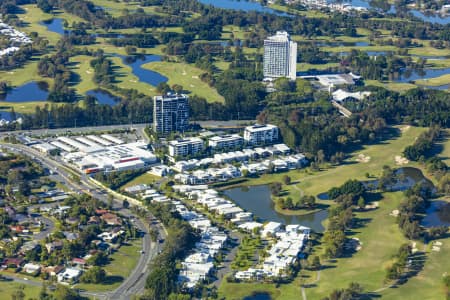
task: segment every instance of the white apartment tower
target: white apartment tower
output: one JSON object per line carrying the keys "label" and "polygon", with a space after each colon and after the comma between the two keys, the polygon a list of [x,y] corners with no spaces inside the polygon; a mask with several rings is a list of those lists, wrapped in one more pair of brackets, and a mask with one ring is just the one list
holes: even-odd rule
{"label": "white apartment tower", "polygon": [[285,31],[277,31],[276,35],[271,36],[264,40],[264,67],[263,72],[265,78],[273,78],[286,77],[292,80],[296,79],[297,48],[297,43],[290,40],[289,34]]}
{"label": "white apartment tower", "polygon": [[279,129],[277,126],[269,124],[261,125],[257,124],[255,125],[246,127],[244,133],[244,139],[247,144],[256,146],[259,145],[263,145],[272,144],[278,141],[279,137]]}
{"label": "white apartment tower", "polygon": [[154,96],[153,119],[153,130],[157,133],[167,134],[171,132],[178,131],[183,131],[187,130],[189,123],[189,111],[188,96],[181,94],[169,94],[161,96]]}

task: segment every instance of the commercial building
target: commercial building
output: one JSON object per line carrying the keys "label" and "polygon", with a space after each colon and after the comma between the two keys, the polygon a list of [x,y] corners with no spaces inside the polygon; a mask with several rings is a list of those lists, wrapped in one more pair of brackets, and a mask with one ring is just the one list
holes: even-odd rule
{"label": "commercial building", "polygon": [[67,153],[63,155],[63,160],[76,166],[82,171],[87,174],[89,174],[101,171],[105,172],[122,171],[140,169],[148,166],[157,162],[159,160],[152,152],[147,149],[147,145],[145,142],[141,141],[125,144],[120,144],[107,147],[99,146],[85,146],[81,144],[77,145],[77,141],[67,138],[63,140],[60,137],[60,142],[69,144],[73,148],[77,148],[78,152]]}
{"label": "commercial building", "polygon": [[269,78],[273,78],[286,77],[292,80],[296,79],[297,48],[297,43],[291,41],[288,33],[284,31],[279,31],[274,35],[264,40],[264,65],[263,69],[264,77]]}
{"label": "commercial building", "polygon": [[276,142],[279,138],[279,130],[277,126],[269,124],[264,125],[260,125],[256,124],[256,125],[246,127],[244,133],[244,139],[248,144],[253,145],[258,145],[271,144]]}
{"label": "commercial building", "polygon": [[242,137],[237,134],[231,134],[233,135],[229,135],[215,136],[210,138],[208,142],[209,146],[214,149],[234,149],[242,147],[244,141]]}
{"label": "commercial building", "polygon": [[156,96],[154,97],[153,130],[157,133],[165,134],[176,131],[183,131],[187,130],[189,123],[189,110],[188,97],[183,94],[166,94],[168,95]]}
{"label": "commercial building", "polygon": [[180,140],[174,140],[169,142],[169,155],[172,157],[181,157],[195,154],[202,151],[204,147],[204,144],[202,139],[193,137],[195,138],[188,138]]}

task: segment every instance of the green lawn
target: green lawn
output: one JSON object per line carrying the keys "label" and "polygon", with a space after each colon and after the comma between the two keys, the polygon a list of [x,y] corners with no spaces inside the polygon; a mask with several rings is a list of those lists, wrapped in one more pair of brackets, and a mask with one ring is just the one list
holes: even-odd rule
{"label": "green lawn", "polygon": [[23,67],[17,68],[11,71],[0,71],[0,81],[6,81],[10,83],[13,87],[17,87],[31,81],[45,81],[50,84],[52,83],[52,80],[40,76],[37,71],[38,59],[39,58],[35,58],[35,60],[26,63]]}
{"label": "green lawn", "polygon": [[439,155],[444,161],[447,165],[450,165],[450,139],[448,138],[450,135],[450,130],[446,130],[445,139],[442,140],[444,141],[439,142],[439,150],[441,150],[439,154]]}
{"label": "green lawn", "polygon": [[450,74],[446,74],[438,77],[427,79],[416,80],[416,84],[430,86],[438,86],[445,85],[450,83]]}
{"label": "green lawn", "polygon": [[[366,180],[365,174],[368,172],[375,177],[381,175],[383,165],[396,166],[395,161],[395,156],[400,155],[405,147],[412,144],[417,137],[425,130],[425,128],[413,127],[407,127],[403,126],[403,134],[398,127],[396,130],[400,136],[372,145],[364,146],[361,150],[351,153],[350,157],[346,160],[347,163],[335,167],[331,167],[322,171],[315,172],[311,172],[306,169],[295,170],[284,173],[265,175],[246,181],[244,185],[253,185],[268,184],[274,182],[283,182],[282,178],[286,175],[290,176],[292,181],[290,185],[283,185],[283,190],[294,199],[298,199],[301,192],[307,195],[316,195],[326,191],[334,186],[338,186],[350,179],[355,179]],[[371,158],[367,163],[355,161],[360,153]],[[417,166],[417,164],[409,162],[409,165]]]}
{"label": "green lawn", "polygon": [[217,90],[211,87],[205,82],[201,81],[199,77],[204,71],[191,65],[184,63],[162,62],[153,62],[143,65],[143,67],[160,73],[168,78],[168,84],[170,85],[177,84],[182,85],[184,90],[190,91],[193,94],[205,98],[209,102],[225,102],[222,96],[218,94]]}
{"label": "green lawn", "polygon": [[135,89],[142,93],[149,95],[156,95],[156,88],[146,83],[139,81],[138,77],[133,74],[131,67],[123,63],[121,57],[109,57],[113,63],[113,68],[116,75],[116,80],[115,84],[119,87],[125,89]]}
{"label": "green lawn", "polygon": [[6,281],[1,280],[0,283],[0,295],[2,295],[1,299],[12,299],[11,295],[18,289],[23,287],[23,291],[25,294],[25,299],[37,299],[39,298],[39,294],[41,290],[41,287],[39,287],[28,285],[24,285],[16,282]]}
{"label": "green lawn", "polygon": [[382,87],[392,91],[401,92],[403,92],[417,87],[416,85],[409,83],[393,82],[387,81],[389,82],[381,82],[377,80],[365,80],[365,85],[370,85]]}
{"label": "green lawn", "polygon": [[244,39],[246,35],[247,34],[251,31],[247,30],[245,30],[238,26],[231,25],[227,25],[223,27],[222,35],[222,39],[230,39],[231,33],[232,33],[235,39]]}
{"label": "green lawn", "polygon": [[450,249],[450,238],[438,240],[443,243],[439,252],[431,251],[430,247],[427,247],[427,259],[423,270],[417,275],[404,284],[394,289],[387,289],[381,293],[383,299],[412,299],[435,300],[445,299],[442,278],[444,274],[448,274],[450,271],[450,261],[449,257]]}
{"label": "green lawn", "polygon": [[[370,212],[356,213],[356,217],[366,220],[367,225],[361,228],[355,229],[353,237],[359,238],[362,243],[362,249],[349,257],[337,259],[337,262],[321,262],[327,267],[321,271],[320,281],[316,283],[316,287],[306,289],[307,296],[311,299],[319,299],[327,295],[333,290],[337,288],[344,288],[351,282],[357,282],[361,284],[366,291],[374,291],[384,286],[385,270],[392,262],[392,257],[397,251],[401,244],[408,242],[401,233],[396,222],[396,218],[389,215],[392,210],[396,209],[403,198],[403,192],[385,193],[383,198],[379,202],[379,208]],[[304,271],[305,274],[312,277],[304,279],[304,283],[309,283],[316,278],[316,272]],[[322,248],[316,247],[315,251],[320,254]]]}
{"label": "green lawn", "polygon": [[398,49],[394,46],[380,46],[376,45],[374,46],[350,46],[330,47],[321,47],[321,50],[328,52],[334,52],[332,53],[341,52],[349,52],[353,49],[367,52],[368,51],[395,51]]}
{"label": "green lawn", "polygon": [[119,250],[110,256],[111,262],[107,265],[104,268],[107,274],[111,281],[111,283],[105,284],[87,284],[81,283],[76,285],[77,288],[93,291],[103,292],[106,291],[111,291],[117,288],[128,276],[132,271],[135,267],[141,255],[139,251],[141,250],[142,246],[142,239],[138,239],[133,241],[129,245],[125,245],[119,248]]}
{"label": "green lawn", "polygon": [[90,62],[93,58],[89,56],[81,55],[79,56],[75,56],[70,58],[71,66],[71,71],[75,73],[75,80],[72,84],[72,88],[76,89],[80,95],[84,95],[88,91],[96,88],[97,86],[93,80],[94,71],[90,65]]}
{"label": "green lawn", "polygon": [[417,55],[432,56],[447,56],[449,55],[449,51],[446,49],[437,49],[432,47],[426,46],[425,46],[423,47],[413,48],[409,49],[409,54]]}
{"label": "green lawn", "polygon": [[141,175],[128,182],[124,185],[121,188],[121,189],[132,186],[140,184],[148,184],[153,183],[162,179],[161,177],[152,174],[146,173],[145,173]]}
{"label": "green lawn", "polygon": [[49,20],[55,17],[63,17],[62,15],[56,16],[42,12],[43,11],[33,4],[23,5],[20,7],[23,8],[25,12],[24,14],[18,14],[19,18],[24,22],[26,26],[20,29],[27,33],[36,32],[42,37],[48,39],[51,45],[55,45],[58,40],[59,40],[61,36],[54,32],[47,30],[46,26],[39,23],[44,20]]}
{"label": "green lawn", "polygon": [[320,70],[324,70],[329,68],[338,67],[339,65],[339,63],[334,63],[318,64],[300,63],[298,63],[297,66],[297,71],[307,71],[313,69]]}

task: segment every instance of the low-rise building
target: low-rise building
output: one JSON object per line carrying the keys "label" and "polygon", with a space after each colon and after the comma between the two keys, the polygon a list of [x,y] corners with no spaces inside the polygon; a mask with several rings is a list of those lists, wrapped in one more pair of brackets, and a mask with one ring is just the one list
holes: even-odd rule
{"label": "low-rise building", "polygon": [[237,134],[233,134],[231,135],[224,135],[211,137],[208,141],[208,145],[215,150],[222,149],[237,149],[242,147],[243,145],[244,139],[240,136]]}
{"label": "low-rise building", "polygon": [[57,275],[57,279],[59,283],[73,283],[77,282],[82,273],[82,271],[78,269],[72,268],[66,268],[65,271],[58,274]]}
{"label": "low-rise building", "polygon": [[183,157],[191,155],[195,155],[203,151],[204,147],[204,144],[202,139],[193,137],[194,138],[189,138],[178,140],[173,140],[169,142],[169,155],[172,157]]}
{"label": "low-rise building", "polygon": [[279,140],[279,130],[277,126],[269,124],[261,125],[257,124],[255,125],[246,127],[244,133],[244,138],[245,142],[251,145],[259,145],[272,144]]}

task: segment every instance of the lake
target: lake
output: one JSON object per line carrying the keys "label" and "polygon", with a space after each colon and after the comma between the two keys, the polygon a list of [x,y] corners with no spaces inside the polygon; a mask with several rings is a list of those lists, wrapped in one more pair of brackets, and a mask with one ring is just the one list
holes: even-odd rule
{"label": "lake", "polygon": [[142,65],[152,62],[157,62],[161,61],[161,56],[157,55],[148,55],[132,56],[128,56],[113,54],[113,55],[122,59],[123,63],[131,67],[134,75],[138,77],[139,81],[144,82],[156,87],[159,84],[163,82],[167,82],[168,78],[154,71],[142,68]]}
{"label": "lake", "polygon": [[201,3],[214,6],[220,8],[225,9],[229,9],[247,11],[256,11],[258,12],[274,14],[282,16],[291,16],[284,12],[278,11],[264,6],[258,1],[247,1],[241,0],[243,1],[229,0],[199,0]]}
{"label": "lake", "polygon": [[120,97],[116,97],[107,91],[100,89],[96,89],[94,90],[90,90],[85,94],[88,95],[93,96],[97,98],[98,102],[98,103],[103,104],[110,105],[108,106],[113,106],[119,103],[121,99]]}
{"label": "lake", "polygon": [[422,226],[429,227],[446,226],[450,226],[450,205],[447,201],[437,200],[431,202],[430,206],[426,212],[426,216],[422,219],[421,224]]}
{"label": "lake", "polygon": [[19,87],[14,88],[10,90],[5,94],[0,94],[0,101],[20,103],[18,102],[45,101],[46,101],[48,94],[48,84],[45,82],[37,82],[33,81],[23,85]]}
{"label": "lake", "polygon": [[324,228],[321,222],[326,219],[328,214],[327,210],[322,210],[318,212],[300,216],[292,216],[281,214],[275,211],[273,202],[271,198],[271,193],[268,185],[259,185],[261,186],[238,187],[230,189],[224,191],[224,194],[236,203],[240,207],[252,213],[257,217],[264,221],[273,221],[285,224],[300,224],[311,228],[317,232],[323,232]]}

